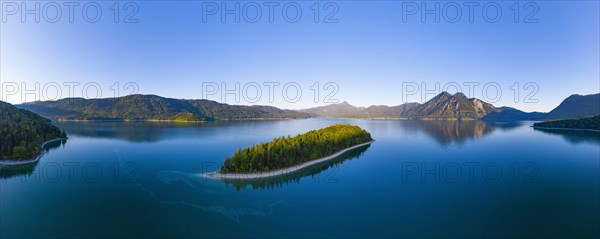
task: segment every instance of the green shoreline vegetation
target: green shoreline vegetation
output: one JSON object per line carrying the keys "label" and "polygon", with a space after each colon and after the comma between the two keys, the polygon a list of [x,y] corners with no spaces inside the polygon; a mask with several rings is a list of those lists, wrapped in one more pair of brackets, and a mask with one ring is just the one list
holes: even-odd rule
{"label": "green shoreline vegetation", "polygon": [[537,123],[534,123],[533,127],[538,128],[544,128],[571,129],[594,130],[600,130],[600,115],[582,118],[578,119],[572,119],[554,120]]}
{"label": "green shoreline vegetation", "polygon": [[371,135],[365,130],[357,126],[346,124],[338,124],[317,130],[313,130],[293,137],[288,136],[276,138],[267,143],[261,143],[244,148],[239,148],[232,157],[226,157],[225,161],[219,172],[222,173],[241,173],[264,172],[284,168],[303,163],[333,154],[346,148],[372,141]]}
{"label": "green shoreline vegetation", "polygon": [[17,108],[10,104],[0,101],[0,155],[0,160],[25,160],[36,157],[39,155],[45,142],[57,139],[66,138],[66,133],[55,126],[51,124],[49,120],[29,111]]}

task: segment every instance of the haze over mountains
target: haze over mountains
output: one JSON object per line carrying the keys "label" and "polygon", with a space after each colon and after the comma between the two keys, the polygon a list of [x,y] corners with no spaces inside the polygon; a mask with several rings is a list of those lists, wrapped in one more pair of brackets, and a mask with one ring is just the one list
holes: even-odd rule
{"label": "haze over mountains", "polygon": [[496,107],[479,99],[466,97],[463,93],[450,94],[444,91],[423,104],[415,103],[407,103],[396,106],[375,105],[367,107],[357,107],[346,102],[296,111],[292,110],[284,110],[269,106],[252,106],[230,105],[208,100],[191,100],[166,98],[154,95],[133,95],[115,98],[95,99],[71,98],[54,101],[40,101],[22,104],[17,106],[51,118],[67,120],[170,120],[191,121],[214,120],[282,119],[317,117],[374,119],[447,119],[504,121],[576,118],[600,115],[600,94],[588,95],[573,95],[569,97],[549,113],[525,112],[509,107]]}

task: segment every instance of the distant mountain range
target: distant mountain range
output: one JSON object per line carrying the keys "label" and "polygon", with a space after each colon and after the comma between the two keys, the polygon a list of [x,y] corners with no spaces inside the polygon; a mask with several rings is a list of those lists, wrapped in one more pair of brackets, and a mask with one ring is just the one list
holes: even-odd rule
{"label": "distant mountain range", "polygon": [[17,107],[29,110],[44,116],[56,119],[73,120],[163,120],[186,121],[223,120],[274,119],[284,119],[318,117],[375,119],[449,119],[503,121],[538,120],[572,118],[600,115],[600,94],[588,95],[573,95],[564,100],[559,106],[547,113],[533,112],[529,113],[508,107],[496,107],[479,99],[466,97],[463,93],[450,94],[443,92],[423,104],[415,103],[407,103],[396,106],[375,105],[367,107],[357,107],[345,102],[301,110],[284,110],[269,106],[252,106],[230,105],[208,100],[191,100],[166,98],[154,95],[133,95],[115,98],[95,99],[69,98],[56,101],[40,101],[22,104]]}
{"label": "distant mountain range", "polygon": [[548,113],[532,112],[524,112],[514,108],[508,107],[497,107],[476,98],[467,98],[463,93],[457,93],[453,95],[446,92],[442,92],[430,100],[422,104],[416,103],[407,103],[396,106],[372,106],[365,108],[355,107],[346,102],[302,110],[314,117],[334,117],[376,119],[458,119],[473,120],[478,119],[492,121],[544,120],[551,119],[578,118],[590,116],[600,115],[600,94],[586,95],[571,95],[558,106]]}
{"label": "distant mountain range", "polygon": [[409,109],[420,104],[416,103],[408,103],[397,106],[374,105],[366,108],[362,107],[358,107],[351,105],[347,102],[341,102],[343,103],[300,110],[300,112],[308,113],[314,117],[348,118],[368,118],[375,119],[379,118],[398,119]]}
{"label": "distant mountain range", "polygon": [[298,111],[302,112],[307,113],[312,116],[323,117],[333,117],[331,118],[339,117],[343,117],[355,114],[365,109],[364,107],[357,107],[349,104],[349,103],[345,101],[338,104],[334,104],[330,105],[317,107],[301,110]]}
{"label": "distant mountain range", "polygon": [[509,107],[502,107],[498,108],[498,111],[491,113],[482,118],[485,120],[496,121],[533,120],[549,120],[556,119],[579,118],[600,115],[600,94],[593,94],[591,95],[571,95],[555,108],[551,111],[547,113],[535,112],[528,113]]}
{"label": "distant mountain range", "polygon": [[184,121],[225,120],[270,119],[309,118],[310,114],[289,110],[284,110],[269,106],[248,106],[224,104],[208,100],[190,100],[166,98],[154,95],[131,95],[117,98],[89,99],[79,98],[68,98],[55,101],[39,101],[17,105],[17,107],[29,110],[46,117],[63,120],[161,120]]}

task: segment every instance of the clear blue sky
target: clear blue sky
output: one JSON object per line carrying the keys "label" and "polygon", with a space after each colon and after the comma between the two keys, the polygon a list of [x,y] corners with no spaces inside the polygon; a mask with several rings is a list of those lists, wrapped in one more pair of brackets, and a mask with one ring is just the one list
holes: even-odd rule
{"label": "clear blue sky", "polygon": [[[0,44],[1,69],[0,78],[4,87],[14,83],[35,89],[35,81],[47,87],[48,96],[40,88],[37,98],[54,99],[56,90],[48,86],[50,81],[61,85],[61,96],[66,97],[69,91],[64,82],[79,82],[74,94],[81,97],[84,84],[95,82],[102,88],[102,97],[109,97],[114,94],[110,87],[117,81],[121,87],[128,82],[135,82],[139,87],[138,93],[178,98],[202,98],[203,82],[224,83],[232,89],[238,81],[243,86],[248,83],[281,82],[275,89],[274,102],[270,102],[265,86],[259,102],[249,102],[242,97],[239,103],[229,94],[225,101],[231,104],[264,104],[293,109],[324,105],[323,99],[331,90],[321,89],[328,82],[335,82],[340,88],[333,98],[361,106],[377,104],[396,105],[403,103],[402,92],[403,83],[416,82],[433,89],[437,81],[443,86],[450,82],[479,82],[471,97],[483,98],[482,89],[485,84],[495,82],[502,87],[502,95],[495,106],[507,105],[527,111],[549,111],[570,94],[591,94],[600,92],[600,30],[599,1],[540,1],[526,9],[526,2],[519,2],[519,23],[514,22],[513,2],[498,2],[503,14],[494,24],[483,18],[483,2],[474,8],[473,22],[469,22],[469,8],[460,4],[462,15],[455,24],[444,20],[455,17],[455,9],[446,2],[440,2],[440,22],[436,24],[434,15],[427,15],[423,23],[420,12],[402,17],[411,7],[394,1],[337,1],[338,12],[330,19],[337,19],[338,23],[323,23],[324,17],[333,11],[333,7],[324,10],[326,2],[319,2],[320,12],[319,24],[314,22],[313,1],[299,2],[303,14],[296,23],[289,23],[282,16],[283,3],[275,7],[273,23],[269,22],[268,8],[260,3],[262,14],[256,23],[246,22],[243,17],[253,18],[256,10],[246,2],[237,2],[248,11],[248,15],[240,14],[240,22],[236,24],[234,15],[226,15],[226,22],[222,22],[220,13],[203,16],[209,6],[196,1],[161,1],[137,2],[138,10],[134,17],[139,23],[122,23],[133,7],[124,10],[125,1],[120,4],[119,24],[113,22],[114,12],[109,9],[114,1],[100,3],[102,14],[97,23],[88,23],[82,16],[83,1],[74,11],[74,21],[70,24],[66,6],[62,6],[62,15],[57,23],[48,23],[46,18],[55,18],[54,6],[46,6],[47,15],[40,14],[41,22],[35,23],[35,15],[26,15],[25,23],[21,23],[21,14],[3,2]],[[302,87],[302,96],[297,103],[287,102],[282,96],[283,83],[296,82]],[[24,91],[8,95],[12,88],[3,87],[2,99],[14,103],[22,103]],[[523,89],[526,82],[535,82],[539,91],[532,97],[539,103],[524,103],[524,99],[534,88]],[[319,102],[315,104],[310,86],[315,82],[320,82]],[[514,103],[514,92],[509,87],[519,81],[519,101]],[[522,23],[534,10],[537,23]],[[408,101],[422,102],[421,94],[406,97]],[[488,17],[494,19],[494,8],[488,8]],[[37,96],[25,95],[25,101],[32,101]],[[294,7],[288,9],[290,19],[294,17]],[[227,7],[234,8],[236,1],[226,2]],[[427,2],[425,7],[434,8],[436,2]],[[254,98],[254,88],[249,88],[249,98]],[[207,98],[221,101],[220,94]],[[87,9],[93,19],[94,8]],[[42,10],[48,2],[40,2]],[[88,97],[95,97],[93,89]]]}

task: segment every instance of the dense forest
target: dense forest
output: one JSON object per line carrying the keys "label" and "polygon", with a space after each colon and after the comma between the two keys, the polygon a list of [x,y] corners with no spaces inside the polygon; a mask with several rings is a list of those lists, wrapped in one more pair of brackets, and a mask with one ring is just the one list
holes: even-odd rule
{"label": "dense forest", "polygon": [[122,97],[97,99],[71,98],[62,99],[55,101],[40,101],[21,104],[17,107],[32,111],[46,117],[62,120],[153,120],[186,121],[233,120],[262,119],[303,118],[309,118],[309,114],[288,110],[284,110],[269,106],[249,106],[224,104],[209,100],[192,100],[167,98],[154,95],[130,95]]}
{"label": "dense forest", "polygon": [[50,124],[49,120],[29,111],[17,108],[10,104],[0,101],[0,159],[28,159],[35,156],[40,152],[43,142],[58,138],[65,138],[67,135],[55,126]]}
{"label": "dense forest", "polygon": [[600,130],[600,115],[597,116],[581,118],[579,119],[573,119],[555,120],[547,121],[539,123],[536,123],[532,126],[536,127],[547,128],[564,128],[585,129],[589,129]]}
{"label": "dense forest", "polygon": [[275,138],[271,142],[258,144],[243,149],[239,148],[231,158],[227,157],[223,165],[220,170],[221,173],[238,173],[261,172],[284,168],[333,154],[341,150],[355,145],[372,141],[371,135],[366,131],[360,127],[346,124],[338,124],[317,130],[313,130],[306,133],[298,135],[292,138],[291,136]]}

